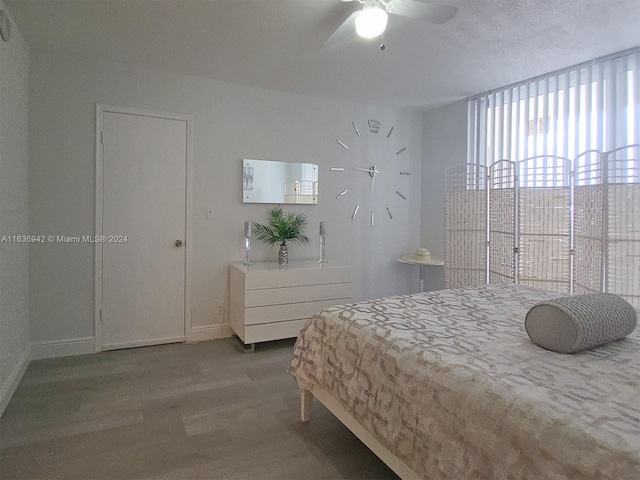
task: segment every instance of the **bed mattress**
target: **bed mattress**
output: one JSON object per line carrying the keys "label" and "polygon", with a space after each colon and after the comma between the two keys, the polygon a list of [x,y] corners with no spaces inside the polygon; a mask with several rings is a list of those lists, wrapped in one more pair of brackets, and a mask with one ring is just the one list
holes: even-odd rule
{"label": "bed mattress", "polygon": [[393,297],[328,308],[310,319],[298,338],[289,370],[303,390],[318,384],[327,391],[366,429],[421,477],[436,479],[640,479],[640,337],[637,330],[628,337],[593,350],[569,355],[547,351],[531,343],[524,328],[525,313],[535,304],[561,295],[514,285],[487,285]]}

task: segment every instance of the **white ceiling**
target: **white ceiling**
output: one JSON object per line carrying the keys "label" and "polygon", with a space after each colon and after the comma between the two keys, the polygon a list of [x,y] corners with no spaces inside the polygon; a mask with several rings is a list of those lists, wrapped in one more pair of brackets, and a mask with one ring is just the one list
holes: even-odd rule
{"label": "white ceiling", "polygon": [[417,109],[428,109],[547,72],[640,45],[640,0],[436,0],[440,3],[459,7],[458,15],[443,26],[391,16],[385,38],[386,50],[380,51],[378,39],[367,42],[357,39],[338,45],[325,46],[324,42],[349,14],[354,5],[336,0],[5,0],[27,44],[35,50],[55,50],[113,61],[137,64],[193,75],[275,90],[362,103]]}

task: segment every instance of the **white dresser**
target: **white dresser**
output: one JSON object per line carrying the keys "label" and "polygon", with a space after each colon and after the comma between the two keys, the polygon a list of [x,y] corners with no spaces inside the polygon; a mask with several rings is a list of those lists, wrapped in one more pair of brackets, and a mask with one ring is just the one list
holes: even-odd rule
{"label": "white dresser", "polygon": [[285,267],[275,262],[256,263],[249,266],[240,263],[230,264],[230,326],[245,345],[279,339],[297,337],[306,320],[326,307],[349,302],[352,297],[351,267],[332,263],[319,263],[315,261],[293,261]]}

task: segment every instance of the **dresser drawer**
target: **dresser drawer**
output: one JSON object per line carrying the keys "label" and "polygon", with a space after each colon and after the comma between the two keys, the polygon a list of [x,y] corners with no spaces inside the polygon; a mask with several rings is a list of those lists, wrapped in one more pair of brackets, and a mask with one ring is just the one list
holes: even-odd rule
{"label": "dresser drawer", "polygon": [[254,307],[245,309],[244,321],[245,325],[261,324],[296,319],[307,319],[325,308],[342,303],[348,303],[350,299],[346,298],[341,300],[337,299],[299,303]]}
{"label": "dresser drawer", "polygon": [[314,301],[349,298],[352,296],[351,291],[351,283],[333,283],[335,284],[301,286],[281,288],[272,288],[256,290],[248,290],[245,294],[245,307],[252,307],[283,304],[298,303]]}
{"label": "dresser drawer", "polygon": [[245,326],[245,339],[242,340],[248,344],[287,338],[297,337],[301,329],[305,326],[307,319],[299,319],[295,320],[292,320],[274,323]]}
{"label": "dresser drawer", "polygon": [[340,283],[351,282],[351,267],[299,268],[291,267],[284,269],[257,271],[247,271],[245,275],[245,290],[250,290],[266,288],[280,288],[296,286],[315,285],[322,285],[332,283]]}

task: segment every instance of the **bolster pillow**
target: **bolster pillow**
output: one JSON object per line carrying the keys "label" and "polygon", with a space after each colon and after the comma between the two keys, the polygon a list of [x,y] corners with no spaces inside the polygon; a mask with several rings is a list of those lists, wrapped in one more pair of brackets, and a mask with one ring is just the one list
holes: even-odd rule
{"label": "bolster pillow", "polygon": [[525,328],[531,340],[536,344],[548,350],[563,353],[572,353],[596,347],[605,343],[623,338],[632,332],[636,326],[637,320],[635,309],[625,299],[613,294],[599,293],[584,295],[562,297],[540,303],[532,307],[527,314],[525,320]]}

